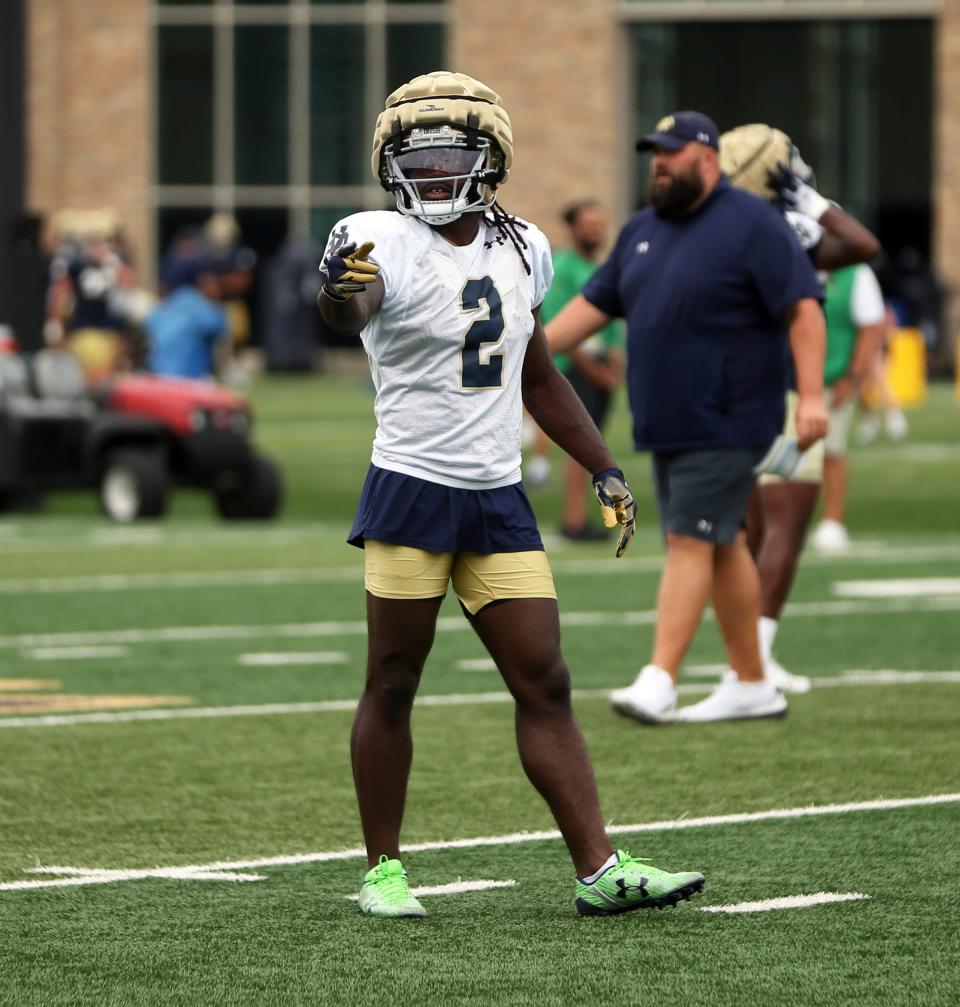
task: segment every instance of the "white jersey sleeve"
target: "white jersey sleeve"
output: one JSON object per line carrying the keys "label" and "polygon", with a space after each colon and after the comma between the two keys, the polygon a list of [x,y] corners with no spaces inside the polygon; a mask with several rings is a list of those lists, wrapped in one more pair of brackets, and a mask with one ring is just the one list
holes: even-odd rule
{"label": "white jersey sleeve", "polygon": [[375,407],[377,426],[372,455],[374,465],[445,485],[470,489],[488,489],[512,484],[520,480],[522,408],[521,380],[523,360],[534,326],[532,310],[540,304],[553,277],[549,244],[540,230],[531,224],[521,228],[529,274],[512,242],[484,220],[474,241],[468,246],[454,246],[423,221],[391,211],[371,211],[351,215],[335,225],[327,248],[332,250],[344,242],[375,242],[369,258],[380,266],[385,292],[382,304],[360,336],[369,359],[376,395]]}
{"label": "white jersey sleeve", "polygon": [[886,316],[884,301],[880,287],[875,275],[869,265],[861,264],[857,269],[851,294],[850,305],[850,319],[857,328],[881,324]]}

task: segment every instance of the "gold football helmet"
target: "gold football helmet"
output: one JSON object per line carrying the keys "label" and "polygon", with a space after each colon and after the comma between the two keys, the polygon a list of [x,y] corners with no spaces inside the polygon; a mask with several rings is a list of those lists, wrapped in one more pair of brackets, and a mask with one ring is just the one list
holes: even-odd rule
{"label": "gold football helmet", "polygon": [[[512,127],[499,95],[482,83],[465,74],[437,71],[417,77],[400,87],[387,98],[384,110],[378,118],[373,139],[372,170],[384,188],[396,195],[398,211],[438,226],[456,220],[465,212],[483,212],[494,202],[495,189],[507,180],[513,157]],[[437,190],[432,195],[424,191],[423,177],[410,174],[427,169]]]}
{"label": "gold football helmet", "polygon": [[789,136],[780,130],[765,124],[755,123],[738,127],[722,134],[720,138],[720,167],[735,186],[767,200],[775,198],[775,193],[767,181],[767,173],[776,171],[779,164],[789,165],[793,145]]}

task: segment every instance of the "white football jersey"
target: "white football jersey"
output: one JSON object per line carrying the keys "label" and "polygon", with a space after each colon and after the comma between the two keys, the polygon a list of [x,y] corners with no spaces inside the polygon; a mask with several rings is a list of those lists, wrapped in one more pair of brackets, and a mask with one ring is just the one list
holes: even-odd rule
{"label": "white football jersey", "polygon": [[325,256],[345,242],[375,242],[370,258],[379,266],[385,289],[382,305],[360,336],[368,356],[376,394],[375,408],[377,427],[371,460],[376,466],[445,485],[469,489],[491,489],[520,481],[522,408],[521,374],[524,357],[534,326],[532,310],[541,304],[553,277],[550,245],[542,232],[531,223],[520,229],[532,273],[528,275],[515,248],[497,229],[482,223],[476,239],[468,246],[456,247],[423,221],[391,211],[369,211],[345,217],[333,228]]}

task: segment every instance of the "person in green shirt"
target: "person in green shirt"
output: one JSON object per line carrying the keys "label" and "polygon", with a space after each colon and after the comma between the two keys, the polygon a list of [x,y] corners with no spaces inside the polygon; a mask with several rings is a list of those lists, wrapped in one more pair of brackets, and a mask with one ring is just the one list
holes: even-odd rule
{"label": "person in green shirt", "polygon": [[[597,258],[606,241],[607,216],[601,205],[593,199],[571,204],[561,215],[570,231],[570,247],[557,250],[553,255],[554,279],[541,307],[540,317],[545,324],[560,311],[566,303],[578,294],[597,268]],[[623,379],[624,369],[623,334],[619,323],[611,323],[571,353],[558,355],[554,361],[571,384],[599,429],[603,428],[615,390]],[[563,536],[574,541],[603,540],[606,532],[588,522],[587,492],[590,484],[589,474],[569,457],[564,466],[564,508],[560,532]],[[547,454],[551,442],[539,431],[533,456],[527,466],[526,479],[533,489],[544,484],[549,474]]]}

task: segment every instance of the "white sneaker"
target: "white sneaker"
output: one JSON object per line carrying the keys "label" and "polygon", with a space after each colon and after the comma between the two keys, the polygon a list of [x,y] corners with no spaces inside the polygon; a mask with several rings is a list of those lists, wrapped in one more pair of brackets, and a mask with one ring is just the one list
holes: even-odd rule
{"label": "white sneaker", "polygon": [[525,473],[525,482],[530,489],[538,489],[543,487],[549,480],[551,469],[551,464],[548,458],[534,454],[527,463]]}
{"label": "white sneaker", "polygon": [[860,422],[857,429],[857,437],[860,443],[866,445],[875,441],[880,431],[880,417],[874,413],[870,413],[863,418]]}
{"label": "white sneaker", "polygon": [[784,693],[801,694],[809,692],[812,684],[809,677],[793,674],[784,669],[774,657],[770,656],[763,659],[764,674],[766,681]]}
{"label": "white sneaker", "polygon": [[894,409],[887,412],[885,416],[885,425],[888,438],[892,441],[899,441],[905,438],[908,432],[908,424],[904,413],[898,409]]}
{"label": "white sneaker", "polygon": [[670,723],[675,719],[677,698],[676,686],[668,672],[658,666],[647,665],[641,671],[632,685],[625,688],[615,690],[610,693],[609,700],[614,710],[623,715],[648,723]]}
{"label": "white sneaker", "polygon": [[821,552],[842,552],[847,550],[850,545],[849,534],[842,523],[831,520],[822,520],[814,531],[811,542],[814,549]]}
{"label": "white sneaker", "polygon": [[679,722],[705,722],[727,720],[778,718],[786,715],[788,707],[782,692],[767,681],[753,682],[741,682],[733,670],[728,670],[720,683],[710,696],[698,703],[678,709],[675,720]]}

